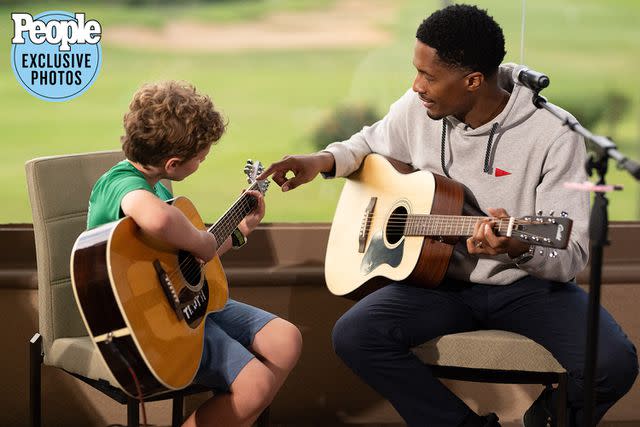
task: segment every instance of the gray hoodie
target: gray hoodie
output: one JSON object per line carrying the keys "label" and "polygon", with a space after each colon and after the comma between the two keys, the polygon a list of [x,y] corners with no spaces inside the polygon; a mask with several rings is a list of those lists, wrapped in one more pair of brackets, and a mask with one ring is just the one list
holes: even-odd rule
{"label": "gray hoodie", "polygon": [[[584,182],[587,178],[585,170],[586,151],[583,139],[569,129],[547,111],[536,108],[532,102],[533,92],[518,83],[514,84],[516,74],[520,67],[513,64],[503,64],[499,70],[499,84],[510,93],[509,101],[503,111],[490,122],[473,130],[452,116],[446,118],[446,132],[442,146],[443,121],[430,119],[417,95],[410,89],[392,105],[384,118],[354,135],[348,140],[331,144],[325,149],[335,157],[335,177],[346,176],[358,169],[365,156],[373,152],[410,164],[415,168],[449,176],[466,187],[465,214],[486,215],[487,207],[504,208],[511,216],[518,217],[533,215],[540,209],[546,215],[552,210],[556,212],[566,211],[574,222],[568,247],[564,250],[557,250],[557,257],[552,257],[553,249],[537,247],[531,260],[518,266],[505,254],[497,256],[470,256],[463,241],[456,245],[447,273],[447,277],[485,284],[506,285],[528,274],[555,281],[568,281],[584,268],[588,259],[589,193],[564,188],[564,182]],[[441,169],[443,156],[445,171]]]}

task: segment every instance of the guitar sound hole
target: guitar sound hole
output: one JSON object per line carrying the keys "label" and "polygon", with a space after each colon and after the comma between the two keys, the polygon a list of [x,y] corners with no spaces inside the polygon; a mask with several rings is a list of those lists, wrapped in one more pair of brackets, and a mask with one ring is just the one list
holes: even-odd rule
{"label": "guitar sound hole", "polygon": [[392,213],[389,218],[385,232],[386,240],[392,245],[398,242],[403,237],[408,213],[407,209],[403,206],[398,206]]}
{"label": "guitar sound hole", "polygon": [[197,261],[195,257],[189,253],[185,251],[179,251],[178,256],[178,260],[181,272],[183,276],[188,283],[193,286],[200,284],[201,272],[201,264]]}

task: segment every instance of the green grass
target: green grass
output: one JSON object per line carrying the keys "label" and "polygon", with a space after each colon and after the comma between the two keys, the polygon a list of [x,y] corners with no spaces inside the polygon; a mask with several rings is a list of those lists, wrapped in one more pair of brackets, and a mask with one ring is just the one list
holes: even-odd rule
{"label": "green grass", "polygon": [[11,2],[0,7],[8,12],[15,11],[28,12],[34,15],[46,10],[60,10],[72,12],[85,12],[88,19],[97,19],[103,27],[107,29],[111,26],[138,25],[149,27],[159,27],[174,19],[210,23],[226,23],[258,19],[271,12],[278,11],[303,11],[321,9],[333,3],[336,0],[268,0],[216,1],[207,2],[191,1],[172,2],[168,1],[147,1],[137,2],[124,0],[117,1],[80,2],[67,0],[61,1],[46,0],[37,2]]}
{"label": "green grass", "polygon": [[[0,7],[6,18],[0,26],[0,37],[6,41],[0,48],[0,145],[4,154],[4,167],[0,169],[4,206],[0,214],[0,223],[31,222],[24,175],[23,162],[37,156],[117,148],[122,130],[122,117],[133,93],[144,82],[163,79],[182,79],[194,83],[198,89],[209,94],[229,120],[229,130],[195,176],[175,186],[176,192],[191,197],[207,220],[214,220],[245,186],[241,170],[247,157],[269,164],[287,154],[311,152],[313,128],[337,105],[368,102],[382,112],[410,86],[413,76],[411,60],[415,28],[424,17],[441,4],[437,1],[406,0],[389,28],[395,40],[389,45],[376,48],[243,52],[222,54],[186,54],[115,48],[103,44],[104,65],[94,86],[80,97],[66,103],[48,103],[32,97],[16,82],[9,60],[11,29],[7,26],[9,13],[14,7]],[[630,1],[575,0],[560,2],[528,1],[525,61],[530,67],[548,73],[552,85],[544,92],[552,102],[595,102],[609,90],[616,89],[632,98],[632,108],[615,132],[621,152],[640,159],[639,131],[640,113],[640,84],[634,74],[640,66],[640,4]],[[99,20],[107,31],[110,24],[132,23],[159,26],[176,16],[213,21],[254,19],[272,10],[326,6],[333,1],[289,0],[256,1],[193,5],[179,12],[170,7],[132,8],[121,4],[76,6],[73,2],[40,3],[19,9],[35,13],[52,9],[87,12],[87,17]],[[267,196],[267,221],[331,221],[342,182],[318,180],[290,193],[281,193],[275,183]],[[520,62],[520,2],[480,1],[504,27],[508,44],[507,61]],[[608,182],[626,184],[625,191],[611,195],[610,211],[612,219],[638,219],[640,186],[612,166]],[[609,131],[604,123],[591,130],[597,133]]]}

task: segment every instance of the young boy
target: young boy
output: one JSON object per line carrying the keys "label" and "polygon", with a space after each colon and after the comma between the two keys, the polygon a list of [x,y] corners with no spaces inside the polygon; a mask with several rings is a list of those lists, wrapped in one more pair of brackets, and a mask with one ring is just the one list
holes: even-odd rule
{"label": "young boy", "polygon": [[[197,93],[193,86],[175,81],[144,85],[135,95],[124,118],[125,135],[121,139],[126,159],[114,166],[99,179],[92,190],[89,204],[88,229],[129,215],[147,233],[185,251],[206,262],[228,250],[232,245],[231,239],[218,243],[212,233],[195,228],[179,209],[164,202],[173,196],[159,180],[164,179],[179,181],[194,173],[205,159],[212,145],[220,139],[225,130],[225,123],[208,96]],[[230,299],[221,311],[210,314],[206,319],[203,355],[194,382],[210,387],[219,393],[199,407],[184,423],[184,427],[216,425],[233,426],[250,426],[269,404],[298,360],[302,343],[301,334],[294,325],[260,309]],[[256,228],[265,213],[264,199],[259,192],[252,191],[258,202],[256,208],[237,227],[246,236]]]}

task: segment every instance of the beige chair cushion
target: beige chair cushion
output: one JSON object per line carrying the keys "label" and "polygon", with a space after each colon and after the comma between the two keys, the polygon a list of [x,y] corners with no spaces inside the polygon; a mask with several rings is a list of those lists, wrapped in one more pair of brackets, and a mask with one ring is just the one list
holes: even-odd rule
{"label": "beige chair cushion", "polygon": [[417,355],[424,363],[432,365],[481,369],[513,371],[566,373],[566,371],[546,349],[532,340],[521,335],[501,330],[481,330],[447,335],[434,339],[412,349],[413,353]]}
{"label": "beige chair cushion", "polygon": [[61,338],[54,341],[48,353],[48,364],[54,366],[61,368],[69,372],[77,373],[89,378],[96,380],[102,379],[107,381],[112,385],[118,387],[118,383],[114,378],[91,339],[88,337],[68,338]]}

